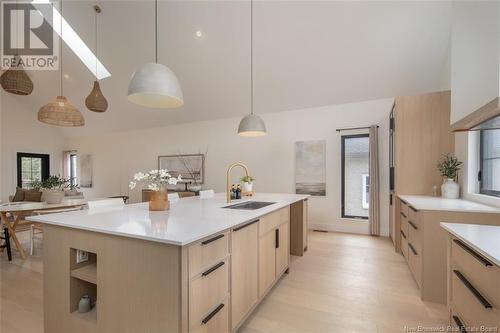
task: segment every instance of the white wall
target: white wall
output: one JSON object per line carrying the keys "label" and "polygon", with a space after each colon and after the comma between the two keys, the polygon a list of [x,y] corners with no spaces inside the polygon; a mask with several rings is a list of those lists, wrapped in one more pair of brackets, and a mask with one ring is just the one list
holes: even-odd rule
{"label": "white wall", "polygon": [[452,12],[453,16],[452,24],[451,59],[451,123],[454,123],[490,101],[494,98],[499,96],[499,71],[500,49],[500,35],[499,30],[500,24],[499,3],[495,1],[454,1],[452,5]]}
{"label": "white wall", "polygon": [[21,152],[50,154],[50,174],[61,174],[61,168],[62,152],[65,145],[64,138],[59,128],[41,123],[37,121],[37,110],[27,106],[26,102],[31,98],[28,96],[18,96],[7,93],[2,89],[0,93],[1,97],[0,104],[1,117],[0,128],[0,145],[1,149],[0,170],[0,200],[7,201],[9,195],[13,194],[17,185],[17,152]]}
{"label": "white wall", "polygon": [[[365,233],[369,232],[367,222],[363,221],[348,221],[340,218],[340,137],[335,128],[363,126],[374,124],[380,124],[380,149],[382,233],[388,236],[388,116],[393,103],[393,98],[373,101],[268,114],[263,115],[269,134],[261,138],[242,138],[236,135],[239,118],[235,118],[191,123],[164,127],[108,134],[96,137],[74,138],[68,140],[66,149],[75,149],[81,154],[92,154],[94,163],[94,188],[84,190],[87,197],[99,197],[122,194],[131,196],[131,202],[140,201],[140,189],[129,191],[128,184],[135,172],[157,168],[157,156],[170,154],[208,152],[206,159],[206,187],[221,192],[225,190],[225,175],[227,166],[232,162],[241,161],[248,165],[252,174],[256,177],[256,190],[263,192],[294,192],[294,142],[305,140],[327,140],[327,197],[313,197],[310,201],[310,220],[313,228]],[[152,110],[146,112],[170,112]]]}

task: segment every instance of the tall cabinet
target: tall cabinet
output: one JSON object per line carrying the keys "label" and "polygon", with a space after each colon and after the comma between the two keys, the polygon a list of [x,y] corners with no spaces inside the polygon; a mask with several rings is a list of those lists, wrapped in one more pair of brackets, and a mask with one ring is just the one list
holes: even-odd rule
{"label": "tall cabinet", "polygon": [[432,195],[433,186],[437,186],[439,192],[442,178],[435,166],[444,153],[454,153],[454,137],[450,125],[450,101],[451,95],[450,91],[444,91],[412,96],[403,96],[395,98],[393,129],[394,127],[391,151],[393,152],[394,166],[394,185],[391,192],[390,205],[390,235],[398,252],[400,248],[400,241],[399,232],[396,232],[396,225],[399,225],[398,216],[396,212],[397,195]]}

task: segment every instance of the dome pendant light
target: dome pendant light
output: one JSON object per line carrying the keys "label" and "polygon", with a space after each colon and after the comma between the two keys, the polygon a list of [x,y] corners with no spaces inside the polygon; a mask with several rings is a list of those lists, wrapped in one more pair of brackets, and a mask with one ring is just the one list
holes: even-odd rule
{"label": "dome pendant light", "polygon": [[[85,121],[82,115],[78,109],[70,103],[68,99],[63,94],[63,62],[62,51],[63,43],[61,42],[60,48],[60,59],[61,63],[60,76],[60,87],[61,95],[57,97],[39,109],[38,114],[38,120],[43,123],[60,126],[75,127],[84,125]],[[62,42],[62,19],[63,15],[62,8],[62,0],[61,1],[61,6],[60,10],[61,20],[61,40]]]}
{"label": "dome pendant light", "polygon": [[95,4],[94,8],[95,14],[95,45],[96,67],[96,79],[94,82],[93,88],[90,93],[85,100],[85,104],[87,108],[91,111],[98,112],[105,112],[108,107],[108,103],[102,92],[100,88],[98,76],[98,67],[97,63],[98,55],[97,48],[98,44],[97,21],[97,14],[101,13],[101,8]]}
{"label": "dome pendant light", "polygon": [[251,114],[247,115],[240,121],[238,129],[238,136],[250,137],[265,136],[267,133],[265,124],[261,117],[254,114],[254,94],[253,71],[253,0],[251,0],[251,27],[250,31],[251,47],[250,46],[251,54],[251,88],[250,86],[251,94]]}
{"label": "dome pendant light", "polygon": [[158,63],[158,1],[155,0],[155,63],[147,63],[143,65],[133,74],[128,87],[128,100],[138,105],[153,108],[175,108],[184,105],[182,89],[175,74],[166,66]]}

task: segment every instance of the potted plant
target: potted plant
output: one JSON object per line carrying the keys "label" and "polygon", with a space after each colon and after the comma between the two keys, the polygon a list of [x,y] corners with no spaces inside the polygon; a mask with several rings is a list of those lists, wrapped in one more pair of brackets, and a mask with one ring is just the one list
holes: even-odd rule
{"label": "potted plant", "polygon": [[154,211],[163,211],[169,209],[169,203],[167,193],[167,185],[175,185],[182,180],[180,175],[176,178],[171,176],[165,168],[160,170],[151,170],[150,172],[146,173],[139,172],[134,175],[134,180],[129,183],[130,189],[134,189],[140,181],[148,184],[148,189],[152,190],[149,203],[149,210]]}
{"label": "potted plant", "polygon": [[243,193],[252,193],[253,191],[253,183],[255,180],[256,179],[249,175],[241,178],[241,180],[243,183]]}
{"label": "potted plant", "polygon": [[441,191],[442,197],[454,199],[459,198],[460,189],[459,185],[456,181],[458,172],[461,168],[462,162],[456,157],[451,154],[445,154],[437,166],[441,174],[444,178],[444,182],[441,186]]}
{"label": "potted plant", "polygon": [[36,181],[31,184],[31,187],[42,191],[42,200],[49,204],[60,204],[64,197],[64,188],[68,187],[69,181],[63,178],[58,175],[50,175],[46,180],[40,181]]}

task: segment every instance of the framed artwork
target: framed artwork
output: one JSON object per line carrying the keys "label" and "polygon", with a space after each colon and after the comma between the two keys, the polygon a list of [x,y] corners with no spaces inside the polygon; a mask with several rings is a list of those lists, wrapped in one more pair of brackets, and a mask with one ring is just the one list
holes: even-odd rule
{"label": "framed artwork", "polygon": [[87,155],[83,154],[85,155],[79,155],[79,186],[83,188],[92,188],[93,184],[93,166],[92,155]]}
{"label": "framed artwork", "polygon": [[176,155],[158,156],[158,169],[167,169],[170,174],[174,177],[176,177],[180,174],[184,182],[200,184],[204,184],[204,154],[188,154],[184,155]]}
{"label": "framed artwork", "polygon": [[326,140],[319,140],[317,141],[301,141],[295,143],[295,186],[297,194],[309,194],[313,196],[326,196]]}

